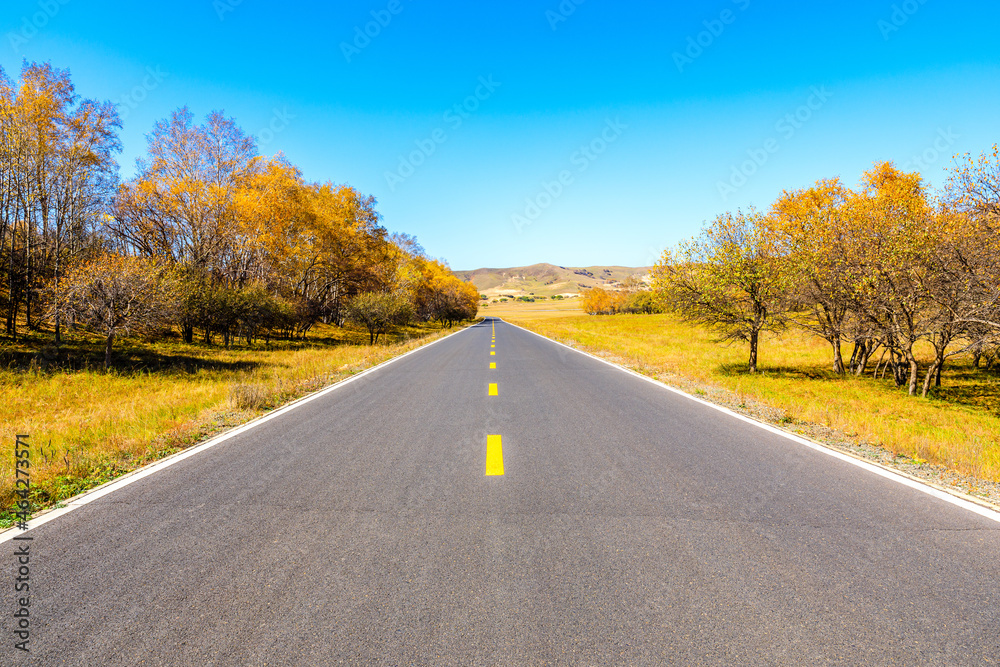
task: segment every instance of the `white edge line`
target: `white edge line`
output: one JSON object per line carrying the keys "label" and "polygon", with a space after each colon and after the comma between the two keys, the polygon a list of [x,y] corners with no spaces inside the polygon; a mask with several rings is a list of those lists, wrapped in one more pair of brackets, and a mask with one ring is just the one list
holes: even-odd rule
{"label": "white edge line", "polygon": [[225,432],[211,439],[131,472],[120,478],[109,482],[62,502],[66,506],[45,511],[29,521],[27,530],[22,530],[14,526],[0,532],[0,544],[7,542],[96,500],[167,468],[283,415],[303,405],[326,395],[404,358],[472,328],[477,324],[473,324],[387,360],[364,371],[300,398],[275,410]]}
{"label": "white edge line", "polygon": [[501,320],[507,324],[605,364],[674,393],[755,426],[878,475],[962,508],[994,521],[1000,522],[1000,512],[955,495],[946,490],[935,487],[916,479],[836,450],[733,411],[725,407],[699,398],[674,387],[598,356],[570,346],[515,324]]}

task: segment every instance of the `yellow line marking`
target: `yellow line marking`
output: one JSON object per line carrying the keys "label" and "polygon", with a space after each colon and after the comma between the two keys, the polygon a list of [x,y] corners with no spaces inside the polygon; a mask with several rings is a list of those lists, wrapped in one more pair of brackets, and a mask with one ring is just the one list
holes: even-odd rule
{"label": "yellow line marking", "polygon": [[495,351],[491,351],[491,356],[495,356],[496,354],[496,352]]}
{"label": "yellow line marking", "polygon": [[490,369],[496,369],[496,364],[495,362],[491,362],[490,367]]}
{"label": "yellow line marking", "polygon": [[498,394],[498,386],[496,383],[492,383],[490,384],[489,385],[489,396],[497,396]]}
{"label": "yellow line marking", "polygon": [[490,348],[495,348],[495,344],[490,346],[492,347]]}
{"label": "yellow line marking", "polygon": [[485,473],[486,476],[504,476],[504,470],[502,448],[502,440],[500,435],[488,435],[487,440],[487,447]]}

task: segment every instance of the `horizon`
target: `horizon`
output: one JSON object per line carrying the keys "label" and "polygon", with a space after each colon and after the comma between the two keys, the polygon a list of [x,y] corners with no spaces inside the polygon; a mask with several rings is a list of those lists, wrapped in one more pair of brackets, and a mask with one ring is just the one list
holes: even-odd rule
{"label": "horizon", "polygon": [[626,268],[630,269],[645,268],[652,269],[653,265],[630,266],[606,264],[578,265],[568,265],[554,264],[550,262],[534,262],[536,263],[526,265],[503,267],[496,267],[484,266],[471,269],[462,269],[451,267],[453,272],[460,273],[470,273],[478,271],[486,271],[507,270],[529,268],[537,266],[551,266],[563,269],[582,268],[586,269],[595,268]]}
{"label": "horizon", "polygon": [[[1000,98],[996,85],[1000,48],[991,32],[1000,8],[977,3],[847,2],[833,9],[735,0],[671,7],[635,2],[617,6],[584,0],[425,6],[405,0],[351,1],[335,9],[300,0],[277,9],[240,0],[185,0],[163,9],[111,1],[98,12],[69,0],[14,1],[0,10],[5,27],[0,66],[15,78],[23,58],[70,70],[79,96],[117,102],[123,115],[121,175],[129,178],[154,123],[185,105],[200,119],[220,108],[257,138],[263,155],[282,153],[311,181],[346,183],[376,197],[387,229],[415,235],[427,252],[455,267],[517,267],[543,263],[565,266],[650,266],[664,249],[697,233],[703,223],[728,210],[768,207],[783,190],[805,187],[822,178],[840,177],[850,187],[878,160],[919,172],[932,188],[941,188],[954,154],[986,152],[996,141],[993,111]],[[151,25],[174,39],[148,39]]]}

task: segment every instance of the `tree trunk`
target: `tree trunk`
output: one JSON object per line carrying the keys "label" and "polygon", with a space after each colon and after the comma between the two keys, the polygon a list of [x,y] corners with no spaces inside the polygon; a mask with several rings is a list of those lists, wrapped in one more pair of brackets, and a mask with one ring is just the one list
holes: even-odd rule
{"label": "tree trunk", "polygon": [[[877,347],[870,338],[860,340],[858,352],[858,357],[854,366],[856,376],[861,376],[867,371],[867,366]],[[885,349],[881,356],[875,370],[876,375],[881,365],[885,355]]]}
{"label": "tree trunk", "polygon": [[[883,367],[883,363],[886,353],[884,349],[879,359],[873,372],[873,379],[878,379],[879,370]],[[883,371],[883,379],[884,377],[884,369]]]}
{"label": "tree trunk", "polygon": [[911,350],[907,352],[907,359],[909,366],[909,371],[908,394],[911,396],[916,396],[919,379],[919,366]]}
{"label": "tree trunk", "polygon": [[859,361],[859,357],[860,343],[858,340],[855,340],[849,365],[852,370],[853,371],[857,369]]}
{"label": "tree trunk", "polygon": [[932,380],[936,374],[938,367],[938,360],[935,360],[928,369],[923,384],[921,396],[925,399],[929,392]]}
{"label": "tree trunk", "polygon": [[17,319],[19,311],[19,295],[16,300],[12,293],[11,300],[10,309],[8,314],[7,327],[8,334],[11,336],[13,342],[17,342]]}
{"label": "tree trunk", "polygon": [[104,368],[106,373],[110,366],[112,354],[112,347],[114,338],[114,334],[109,334],[106,339],[105,355]]}
{"label": "tree trunk", "polygon": [[758,351],[759,331],[753,331],[750,335],[750,342],[749,372],[753,374],[757,372]]}
{"label": "tree trunk", "polygon": [[868,364],[875,350],[875,348],[871,341],[866,340],[863,344],[862,350],[857,363],[855,375],[860,376],[866,372]]}
{"label": "tree trunk", "polygon": [[834,372],[841,375],[845,374],[845,370],[841,347],[841,340],[839,334],[834,334],[834,339],[832,343],[834,350]]}

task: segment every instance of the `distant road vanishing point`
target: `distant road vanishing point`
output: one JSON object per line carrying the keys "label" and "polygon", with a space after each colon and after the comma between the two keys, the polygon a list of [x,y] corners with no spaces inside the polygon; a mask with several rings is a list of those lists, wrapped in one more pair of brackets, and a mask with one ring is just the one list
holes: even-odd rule
{"label": "distant road vanishing point", "polygon": [[[31,654],[17,652],[7,631],[0,657],[3,665],[701,665],[990,665],[1000,663],[1000,523],[995,515],[974,512],[678,394],[517,327],[488,318],[32,529]],[[16,543],[6,540],[4,558],[11,572]]]}

